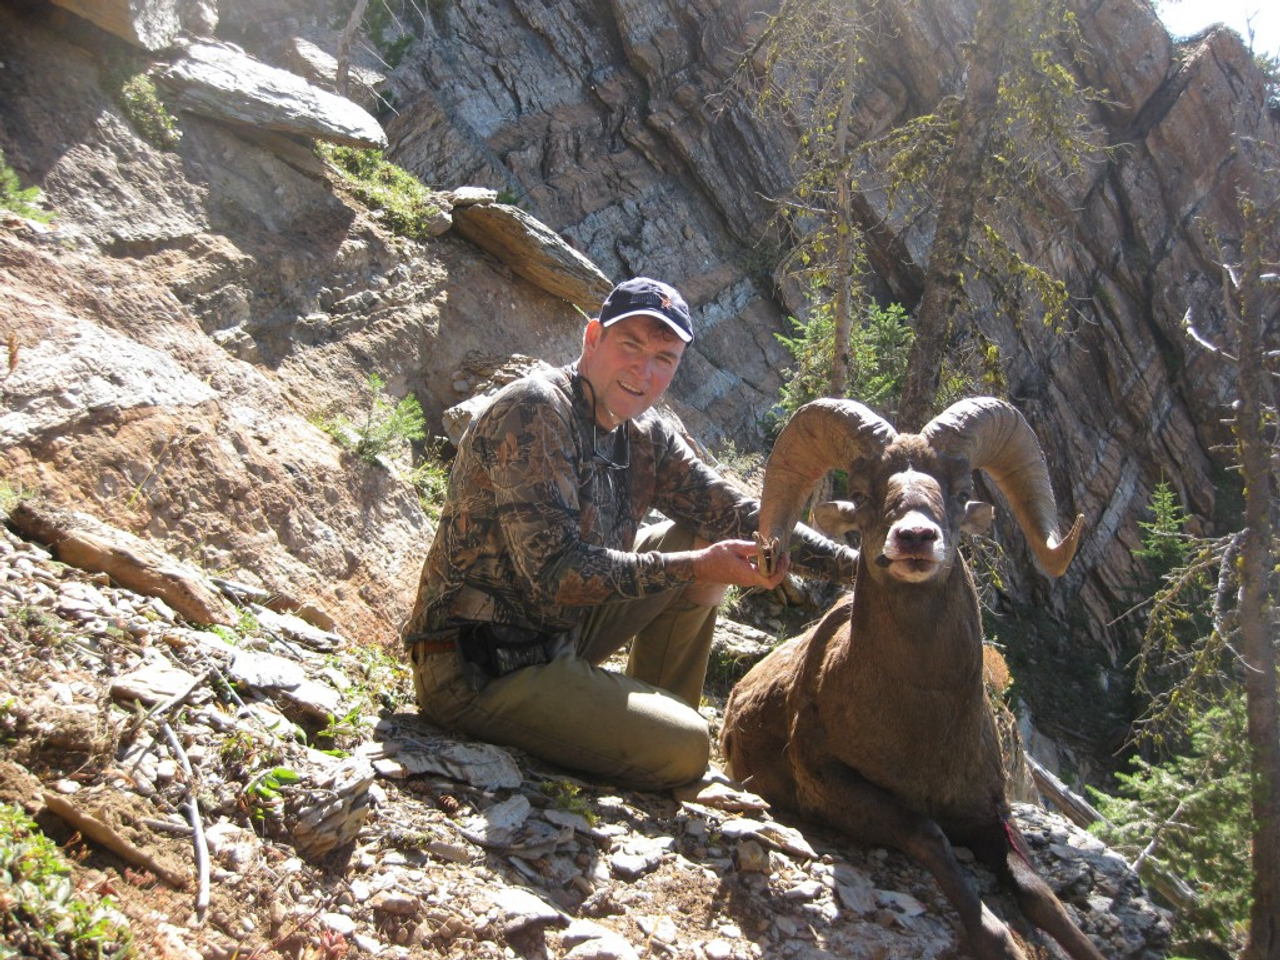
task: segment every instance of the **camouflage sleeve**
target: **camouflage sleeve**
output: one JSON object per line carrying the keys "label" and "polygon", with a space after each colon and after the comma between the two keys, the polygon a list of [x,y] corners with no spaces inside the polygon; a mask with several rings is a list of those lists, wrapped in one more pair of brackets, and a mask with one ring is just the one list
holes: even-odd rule
{"label": "camouflage sleeve", "polygon": [[484,436],[477,438],[476,446],[493,487],[495,506],[511,565],[530,591],[525,600],[530,607],[588,606],[617,598],[647,596],[692,580],[690,565],[671,562],[658,553],[638,554],[629,551],[630,544],[592,544],[583,539],[577,425],[571,412],[548,386],[545,393],[529,393],[490,420]]}
{"label": "camouflage sleeve", "polygon": [[855,579],[858,559],[858,550],[831,540],[816,530],[803,524],[797,524],[793,536],[790,551],[793,572],[839,582],[849,583]]}
{"label": "camouflage sleeve", "polygon": [[[659,478],[657,504],[668,515],[694,527],[705,540],[712,541],[723,539],[751,539],[758,528],[759,503],[720,477],[703,462],[682,438],[673,431],[663,443],[664,455],[657,473]],[[793,570],[799,573],[840,582],[851,582],[855,577],[858,555],[856,550],[833,541],[804,524],[797,524],[790,551]]]}

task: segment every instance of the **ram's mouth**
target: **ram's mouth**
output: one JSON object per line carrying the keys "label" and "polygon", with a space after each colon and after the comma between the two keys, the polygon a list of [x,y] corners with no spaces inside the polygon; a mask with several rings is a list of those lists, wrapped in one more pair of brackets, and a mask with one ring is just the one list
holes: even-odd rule
{"label": "ram's mouth", "polygon": [[924,579],[932,575],[939,568],[939,563],[933,558],[907,555],[895,557],[882,553],[875,558],[876,565],[887,570],[897,578],[916,580]]}

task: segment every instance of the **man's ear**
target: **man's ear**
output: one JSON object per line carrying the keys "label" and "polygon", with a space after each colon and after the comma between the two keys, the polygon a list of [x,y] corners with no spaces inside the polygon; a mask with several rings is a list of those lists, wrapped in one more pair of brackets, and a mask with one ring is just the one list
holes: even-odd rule
{"label": "man's ear", "polygon": [[600,339],[604,332],[604,328],[597,318],[593,318],[588,320],[587,324],[584,330],[584,337],[583,342],[584,350],[589,349],[593,349]]}

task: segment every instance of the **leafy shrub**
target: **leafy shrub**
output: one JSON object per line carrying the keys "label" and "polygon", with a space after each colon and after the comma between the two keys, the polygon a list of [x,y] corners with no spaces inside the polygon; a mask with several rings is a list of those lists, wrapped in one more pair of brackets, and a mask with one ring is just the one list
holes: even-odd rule
{"label": "leafy shrub", "polygon": [[[41,191],[35,187],[23,188],[17,174],[7,163],[3,150],[0,150],[0,208],[5,209],[28,219],[46,223],[52,219],[52,214],[38,208],[42,198]],[[10,351],[12,356],[13,349],[11,344]]]}
{"label": "leafy shrub", "polygon": [[385,160],[380,150],[354,148],[322,143],[317,148],[320,155],[330,162],[338,174],[351,188],[356,197],[378,213],[383,222],[397,235],[419,240],[429,240],[431,223],[442,213],[430,189],[404,169]]}
{"label": "leafy shrub", "polygon": [[1252,824],[1249,786],[1250,754],[1243,694],[1239,690],[1228,693],[1222,703],[1190,719],[1188,752],[1155,764],[1135,758],[1132,773],[1118,775],[1119,795],[1114,797],[1089,788],[1106,820],[1090,827],[1102,840],[1132,859],[1152,845],[1151,859],[1195,887],[1199,902],[1176,915],[1175,932],[1187,951],[1203,953],[1193,945],[1208,941],[1238,956],[1247,931],[1251,904],[1251,848]]}
{"label": "leafy shrub", "polygon": [[0,803],[0,960],[17,957],[124,958],[135,956],[128,920],[116,910],[110,897],[87,898],[74,888],[70,867],[57,848],[18,807]]}

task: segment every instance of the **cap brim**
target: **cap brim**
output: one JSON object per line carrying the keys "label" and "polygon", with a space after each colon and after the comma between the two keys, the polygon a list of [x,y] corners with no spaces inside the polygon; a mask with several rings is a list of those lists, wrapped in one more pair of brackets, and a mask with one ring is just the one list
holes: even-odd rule
{"label": "cap brim", "polygon": [[606,327],[622,320],[637,316],[651,316],[661,321],[666,325],[685,343],[692,343],[693,337],[691,333],[681,328],[667,316],[659,311],[648,308],[641,308],[612,317],[607,321],[602,321],[602,325]]}

